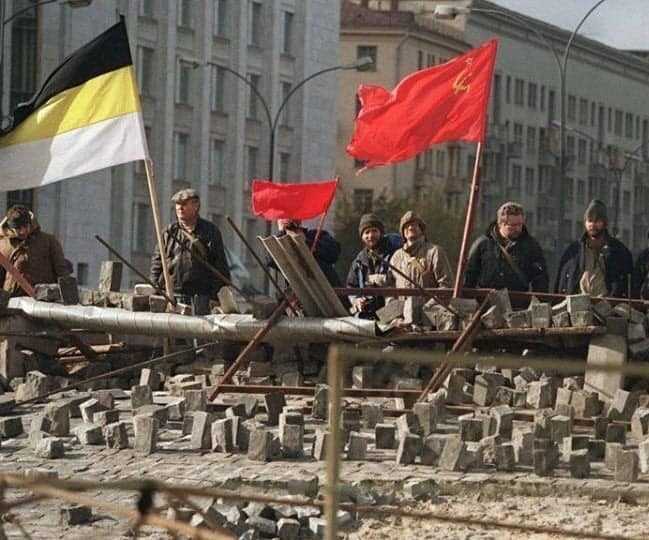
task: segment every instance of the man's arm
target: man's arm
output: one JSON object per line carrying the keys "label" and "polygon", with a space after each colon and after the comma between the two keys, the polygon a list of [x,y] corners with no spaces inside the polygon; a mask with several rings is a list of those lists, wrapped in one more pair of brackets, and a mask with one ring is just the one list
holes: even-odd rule
{"label": "man's arm", "polygon": [[[315,259],[327,264],[335,264],[337,261],[341,251],[341,246],[328,232],[323,230],[320,235],[314,252]],[[315,232],[309,242],[310,246],[315,240]]]}
{"label": "man's arm", "polygon": [[543,251],[540,245],[535,239],[531,239],[531,249],[529,265],[530,271],[529,269],[530,284],[533,291],[538,292],[548,292],[549,286],[549,277]]}
{"label": "man's arm", "polygon": [[[437,282],[437,287],[450,288],[454,287],[454,274],[445,251],[441,246],[437,246],[432,250],[433,252],[431,258],[431,268]],[[427,285],[424,280],[423,286],[426,287]]]}
{"label": "man's arm", "polygon": [[218,227],[214,226],[213,237],[210,246],[210,256],[211,262],[220,273],[229,280],[231,280],[230,268],[228,264],[223,241],[221,233]]}
{"label": "man's arm", "polygon": [[[558,294],[562,294],[562,290],[561,284],[565,266],[569,260],[572,254],[574,244],[570,244],[566,249],[562,255],[559,263],[554,286],[554,293]],[[571,290],[566,293],[570,294]]]}
{"label": "man's arm", "polygon": [[[155,285],[159,287],[164,288],[162,276],[162,263],[158,243],[156,242],[153,255],[152,254],[150,269],[150,279]],[[165,247],[165,252],[169,241],[169,234],[166,229],[163,233],[163,244]]]}
{"label": "man's arm", "polygon": [[478,238],[472,245],[469,251],[464,277],[464,287],[469,288],[476,288],[478,283],[482,265],[482,247],[483,238]]}
{"label": "man's arm", "polygon": [[50,247],[50,256],[52,267],[57,278],[69,275],[69,269],[65,259],[62,247],[59,241],[53,236],[51,236]]}

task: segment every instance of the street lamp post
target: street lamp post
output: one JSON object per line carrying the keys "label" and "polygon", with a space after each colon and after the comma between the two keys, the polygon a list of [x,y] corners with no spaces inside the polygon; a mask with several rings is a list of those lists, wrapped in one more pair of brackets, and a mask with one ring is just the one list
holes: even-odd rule
{"label": "street lamp post", "polygon": [[[486,8],[461,7],[449,5],[440,5],[435,8],[434,17],[441,19],[453,19],[460,14],[468,14],[472,12],[496,14],[513,20],[532,30],[552,53],[557,64],[560,81],[560,97],[561,107],[560,114],[561,118],[560,127],[560,151],[559,162],[560,180],[562,184],[565,179],[567,165],[566,146],[566,119],[567,71],[569,55],[574,39],[586,20],[605,0],[598,0],[586,13],[576,26],[569,37],[561,57],[552,43],[538,29],[529,26],[525,20],[511,12],[498,9]],[[563,230],[562,223],[564,211],[564,200],[560,188],[558,199],[558,230],[557,239],[560,249],[563,245]]]}
{"label": "street lamp post", "polygon": [[[273,117],[267,101],[259,91],[254,84],[243,75],[231,68],[210,61],[202,63],[194,60],[185,60],[195,68],[202,66],[213,66],[218,67],[233,75],[242,82],[249,87],[261,104],[263,108],[269,131],[269,159],[267,179],[272,182],[274,178],[275,150],[276,140],[276,133],[281,115],[293,95],[308,82],[317,77],[330,72],[344,70],[361,70],[366,69],[375,61],[370,57],[361,57],[356,62],[349,64],[335,66],[322,69],[308,76],[299,82],[292,88],[282,100]],[[272,231],[272,223],[268,221],[267,225],[266,234],[270,235]],[[265,289],[268,290],[268,281],[265,277]]]}
{"label": "street lamp post", "polygon": [[[31,10],[35,10],[39,7],[59,1],[60,0],[41,0],[16,11],[6,18],[6,2],[1,2],[2,6],[0,13],[0,19],[2,23],[0,27],[0,130],[2,129],[5,118],[3,110],[4,82],[4,53],[5,27],[12,21],[21,15]],[[92,0],[64,0],[59,2],[62,5],[69,5],[74,8],[87,7],[92,3]]]}

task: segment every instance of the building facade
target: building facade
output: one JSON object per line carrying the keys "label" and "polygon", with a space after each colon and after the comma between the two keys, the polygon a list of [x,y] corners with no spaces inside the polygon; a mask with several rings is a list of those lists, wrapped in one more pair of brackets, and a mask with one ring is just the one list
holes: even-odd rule
{"label": "building facade", "polygon": [[[270,131],[263,104],[251,89],[231,72],[239,73],[260,93],[272,116],[293,86],[314,72],[338,64],[339,8],[326,0],[108,0],[77,10],[64,5],[47,5],[29,13],[28,49],[14,47],[21,27],[15,20],[7,26],[5,42],[12,65],[3,70],[13,89],[20,71],[33,71],[24,95],[30,96],[44,78],[64,57],[125,16],[140,89],[148,143],[154,164],[155,182],[164,224],[174,218],[170,196],[181,188],[192,187],[201,192],[202,215],[219,225],[229,248],[258,286],[262,275],[224,219],[229,215],[255,247],[257,235],[265,232],[265,223],[255,218],[250,212],[250,179],[269,177]],[[155,239],[146,175],[142,162],[112,168],[25,193],[4,194],[7,205],[20,199],[32,204],[44,227],[60,237],[67,257],[75,264],[80,282],[92,286],[100,264],[108,255],[93,237],[98,233],[146,274]],[[335,139],[336,75],[328,74],[309,82],[292,96],[277,122],[273,178],[282,181],[332,177],[334,170]],[[22,0],[6,0],[8,14],[18,10]],[[5,91],[5,111],[17,97]],[[35,51],[32,59],[19,58],[26,50]]]}
{"label": "building facade", "polygon": [[[550,43],[561,55],[571,33],[483,0],[466,1],[451,5],[472,7],[473,11],[452,21],[435,21],[457,31],[462,39],[475,46],[494,37],[500,38],[500,44],[490,103],[488,133],[482,165],[482,187],[477,230],[481,230],[492,220],[499,205],[508,200],[520,201],[527,208],[527,222],[532,233],[540,240],[552,269],[567,243],[583,233],[583,212],[590,198],[601,198],[609,207],[609,228],[635,253],[647,245],[649,194],[649,101],[649,62],[640,55],[618,50],[578,35],[572,45],[566,80],[566,172],[562,182],[559,162],[559,130],[561,115],[561,84],[556,60],[548,47]],[[394,17],[406,10],[421,20],[434,21],[433,10],[437,4],[449,4],[432,0],[374,1],[357,1]],[[468,196],[468,185],[464,185],[463,196]],[[438,179],[443,184],[449,177]]]}

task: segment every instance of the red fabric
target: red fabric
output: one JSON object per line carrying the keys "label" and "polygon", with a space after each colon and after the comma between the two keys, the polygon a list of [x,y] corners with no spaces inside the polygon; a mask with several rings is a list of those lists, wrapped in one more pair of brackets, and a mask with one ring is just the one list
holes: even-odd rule
{"label": "red fabric", "polygon": [[261,180],[253,180],[252,187],[252,207],[254,214],[267,220],[286,219],[311,219],[326,212],[332,202],[337,186],[337,179],[327,181],[310,183],[295,183],[291,184],[270,182]]}
{"label": "red fabric", "polygon": [[441,65],[421,70],[407,76],[390,92],[379,86],[359,85],[358,96],[362,106],[355,123],[355,130],[346,152],[356,159],[365,162],[366,168],[402,161],[413,157],[434,144],[449,141],[484,142],[486,127],[486,116],[498,42],[495,38],[472,50]]}

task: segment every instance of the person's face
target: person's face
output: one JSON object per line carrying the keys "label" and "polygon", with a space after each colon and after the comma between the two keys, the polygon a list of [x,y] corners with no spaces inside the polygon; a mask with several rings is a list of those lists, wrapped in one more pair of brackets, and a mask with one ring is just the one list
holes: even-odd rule
{"label": "person's face", "polygon": [[375,249],[378,245],[381,238],[381,232],[378,228],[374,227],[369,227],[364,229],[361,236],[362,241],[365,247],[369,249]]}
{"label": "person's face", "polygon": [[179,220],[183,222],[190,223],[194,222],[197,218],[199,213],[200,206],[200,202],[196,199],[190,199],[178,202],[177,202],[175,206],[176,211],[176,215]]}
{"label": "person's face", "polygon": [[418,240],[423,234],[422,228],[419,222],[413,221],[406,224],[404,228],[404,236],[407,242],[412,242]]}
{"label": "person's face", "polygon": [[510,240],[515,240],[522,234],[524,223],[524,217],[521,213],[520,215],[506,215],[499,223],[499,232],[501,236]]}
{"label": "person's face", "polygon": [[27,224],[28,225],[23,225],[12,230],[15,232],[17,238],[21,240],[25,240],[28,236],[31,230],[31,225]]}
{"label": "person's face", "polygon": [[592,220],[590,218],[585,220],[585,228],[588,236],[593,239],[601,237],[604,232],[606,228],[606,222],[600,219]]}

